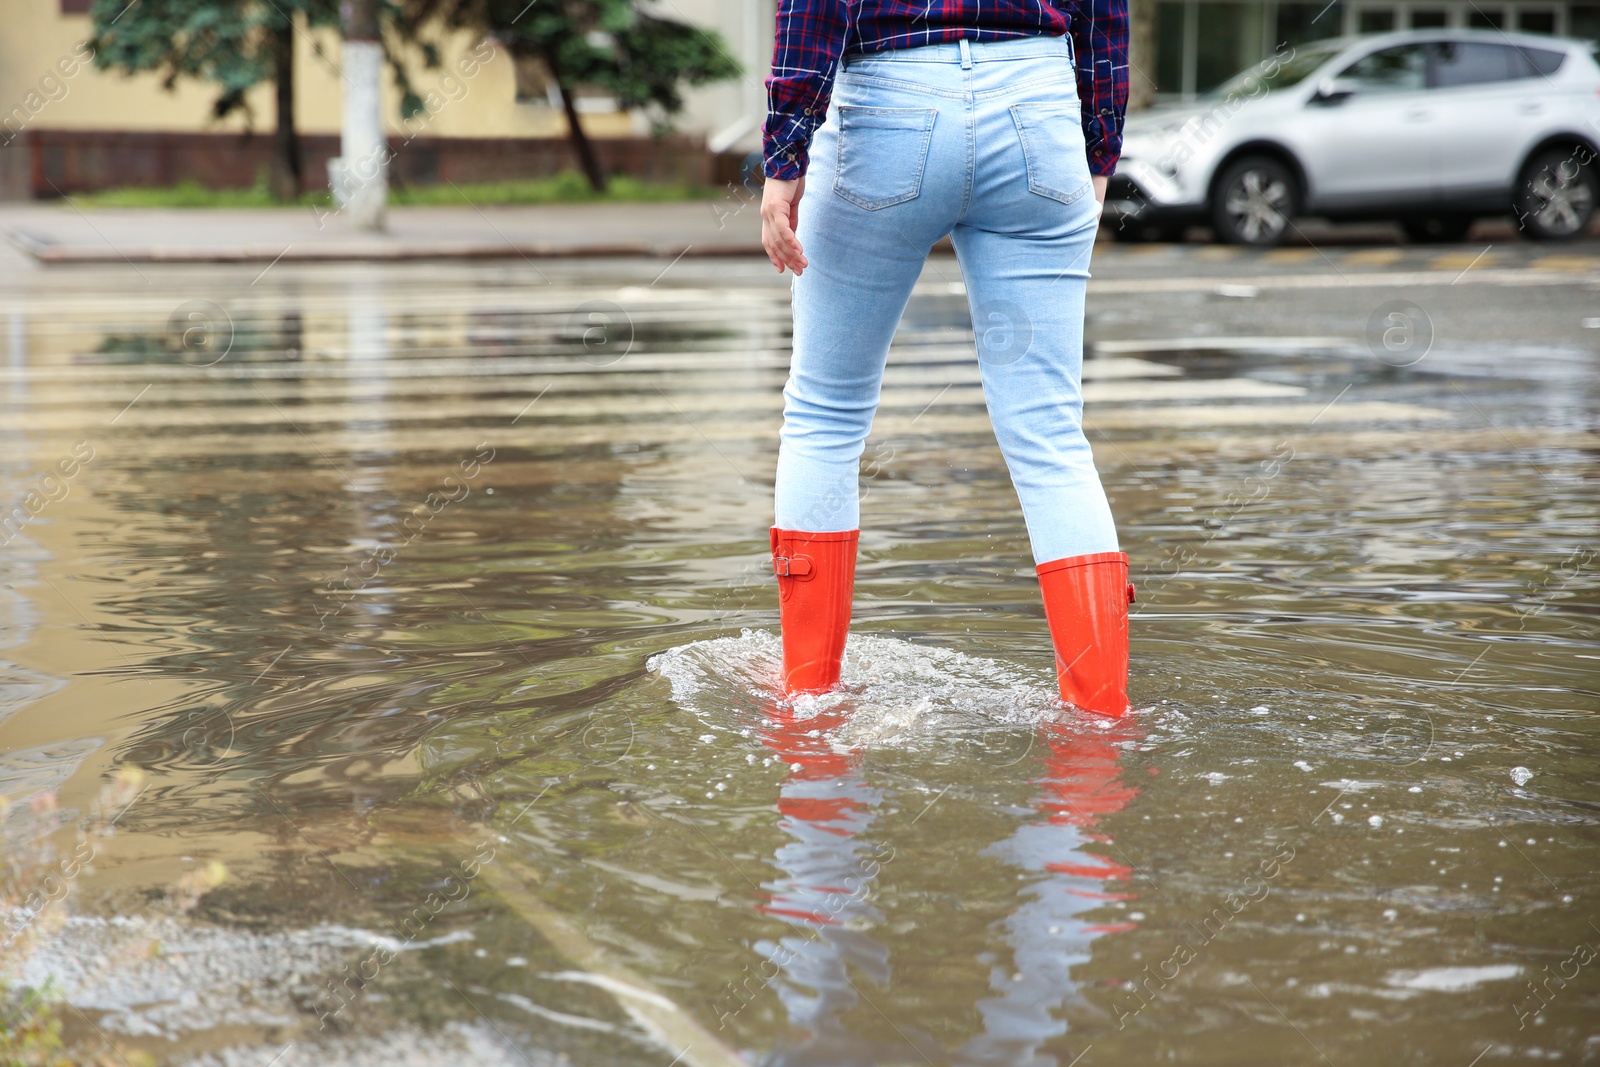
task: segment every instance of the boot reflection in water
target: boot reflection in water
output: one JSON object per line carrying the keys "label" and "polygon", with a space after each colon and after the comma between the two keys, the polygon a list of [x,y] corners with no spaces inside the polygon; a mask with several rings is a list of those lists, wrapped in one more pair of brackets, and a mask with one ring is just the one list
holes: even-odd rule
{"label": "boot reflection in water", "polygon": [[1023,825],[1007,840],[986,850],[1026,872],[1043,876],[1022,891],[1023,901],[1000,926],[1013,953],[1010,965],[994,962],[989,983],[995,995],[977,1003],[985,1030],[966,1044],[957,1062],[968,1065],[1005,1065],[1009,1067],[1056,1067],[1058,1059],[1039,1050],[1048,1041],[1066,1033],[1069,1025],[1056,1014],[1068,1001],[1079,1001],[1071,975],[1072,968],[1089,961],[1092,942],[1102,935],[1132,929],[1133,923],[1093,923],[1082,916],[1107,902],[1134,899],[1124,888],[1133,870],[1106,857],[1111,839],[1095,829],[1101,817],[1121,810],[1138,794],[1138,787],[1121,782],[1120,745],[1139,736],[1127,719],[1106,730],[1051,723],[1040,728],[1045,751],[1044,774],[1034,782],[1040,789],[1033,806],[1043,817]]}
{"label": "boot reflection in water", "polygon": [[835,752],[824,735],[843,724],[848,715],[832,711],[801,719],[789,707],[773,706],[760,739],[791,767],[778,800],[782,828],[792,839],[778,850],[773,860],[782,875],[763,884],[765,899],[757,909],[794,926],[794,933],[754,946],[773,964],[762,972],[775,975],[770,985],[787,1012],[791,1037],[767,1063],[791,1065],[865,1065],[881,1062],[880,1053],[869,1042],[848,1035],[841,1018],[859,1003],[852,983],[865,979],[881,990],[891,977],[887,951],[864,929],[882,917],[867,899],[868,889],[891,850],[871,845],[861,837],[871,825],[880,794],[866,783],[860,771],[859,754]]}

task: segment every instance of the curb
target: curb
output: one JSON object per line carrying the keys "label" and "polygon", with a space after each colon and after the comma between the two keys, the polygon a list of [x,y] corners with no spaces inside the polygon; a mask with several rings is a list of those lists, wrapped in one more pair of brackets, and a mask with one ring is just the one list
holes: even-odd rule
{"label": "curb", "polygon": [[162,264],[208,264],[370,262],[394,262],[440,260],[631,258],[736,257],[766,255],[759,243],[678,244],[620,243],[581,245],[518,244],[507,242],[472,242],[454,243],[400,242],[385,245],[368,242],[329,243],[300,247],[292,243],[282,247],[251,245],[224,247],[144,246],[127,247],[56,244],[15,229],[5,231],[4,240],[42,265],[133,263]]}

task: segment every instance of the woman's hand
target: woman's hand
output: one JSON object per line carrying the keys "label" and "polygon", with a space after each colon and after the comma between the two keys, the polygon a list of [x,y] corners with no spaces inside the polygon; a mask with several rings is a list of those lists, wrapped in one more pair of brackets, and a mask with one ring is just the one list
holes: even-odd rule
{"label": "woman's hand", "polygon": [[1109,178],[1108,176],[1104,176],[1094,175],[1092,179],[1093,190],[1097,200],[1103,208],[1107,193]]}
{"label": "woman's hand", "polygon": [[765,180],[760,211],[762,223],[762,245],[779,273],[787,266],[797,276],[801,274],[808,263],[795,232],[798,222],[798,207],[804,191],[805,178],[801,176],[797,181],[781,180],[769,177]]}

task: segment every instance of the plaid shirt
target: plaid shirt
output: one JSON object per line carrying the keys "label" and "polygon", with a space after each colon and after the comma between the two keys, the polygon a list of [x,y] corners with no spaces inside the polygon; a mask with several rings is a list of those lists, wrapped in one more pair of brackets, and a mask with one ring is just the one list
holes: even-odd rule
{"label": "plaid shirt", "polygon": [[767,80],[769,111],[763,132],[764,170],[768,177],[792,180],[806,172],[810,137],[825,118],[841,55],[875,52],[957,40],[989,41],[1034,35],[1071,36],[1078,77],[1089,165],[1093,175],[1111,175],[1120,153],[1128,86],[1128,0],[929,0],[779,0],[771,76]]}

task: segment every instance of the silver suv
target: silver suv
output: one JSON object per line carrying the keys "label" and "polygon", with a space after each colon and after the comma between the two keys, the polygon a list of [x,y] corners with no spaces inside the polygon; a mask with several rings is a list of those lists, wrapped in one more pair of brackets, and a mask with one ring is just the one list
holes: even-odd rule
{"label": "silver suv", "polygon": [[1458,241],[1478,216],[1513,214],[1528,237],[1563,239],[1584,233],[1600,200],[1600,67],[1589,42],[1495,31],[1432,30],[1320,41],[1281,51],[1192,103],[1160,106],[1128,118],[1123,155],[1107,199],[1107,213],[1120,237],[1176,239],[1190,223],[1209,223],[1224,242],[1277,245],[1301,213],[1339,220],[1397,220],[1415,241]]}

